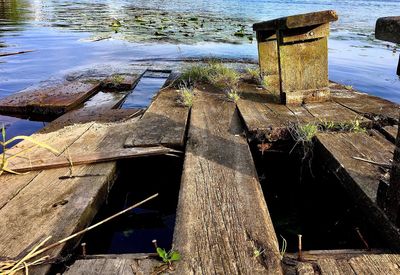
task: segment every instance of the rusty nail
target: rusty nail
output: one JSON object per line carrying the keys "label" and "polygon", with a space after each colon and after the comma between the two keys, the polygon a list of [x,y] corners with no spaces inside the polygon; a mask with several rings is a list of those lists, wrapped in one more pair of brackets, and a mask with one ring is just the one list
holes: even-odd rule
{"label": "rusty nail", "polygon": [[300,260],[301,262],[302,258],[302,235],[300,234],[298,234],[298,260]]}

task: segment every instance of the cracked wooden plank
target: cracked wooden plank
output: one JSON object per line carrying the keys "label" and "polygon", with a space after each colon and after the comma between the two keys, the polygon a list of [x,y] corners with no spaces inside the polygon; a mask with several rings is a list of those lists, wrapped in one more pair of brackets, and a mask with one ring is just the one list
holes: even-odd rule
{"label": "cracked wooden plank", "polygon": [[189,112],[189,108],[184,106],[178,102],[180,95],[179,91],[173,88],[168,88],[160,91],[140,120],[131,128],[132,133],[127,138],[125,142],[125,147],[138,147],[162,145],[167,147],[176,148],[183,148],[185,140],[186,125],[187,123]]}
{"label": "cracked wooden plank", "polygon": [[[228,102],[223,94],[208,93],[204,91],[196,91],[191,116],[189,131],[189,138],[186,150],[185,159],[178,205],[173,247],[181,253],[183,259],[176,264],[176,274],[282,274],[278,243],[269,213],[259,182],[251,154],[246,140],[241,134],[243,130],[234,103]],[[254,250],[265,251],[258,257],[254,256]]]}

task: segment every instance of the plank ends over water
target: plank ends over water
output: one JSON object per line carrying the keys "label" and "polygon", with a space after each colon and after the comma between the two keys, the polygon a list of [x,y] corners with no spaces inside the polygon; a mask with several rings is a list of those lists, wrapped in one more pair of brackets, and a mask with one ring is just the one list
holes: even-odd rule
{"label": "plank ends over water", "polygon": [[187,122],[189,111],[190,109],[178,103],[179,97],[179,91],[167,88],[169,89],[161,90],[141,119],[132,127],[132,133],[127,137],[124,147],[151,146],[163,145],[167,147],[178,148],[183,148]]}
{"label": "plank ends over water", "polygon": [[70,110],[80,104],[99,90],[100,84],[98,83],[92,83],[76,81],[71,82],[67,81],[63,83],[52,87],[40,89],[23,91],[12,95],[0,100],[0,113],[7,113],[30,114],[49,115],[60,115]]}
{"label": "plank ends over water", "polygon": [[[234,103],[226,101],[225,95],[212,94],[196,90],[189,129],[189,139],[187,145],[177,213],[177,219],[174,234],[174,248],[182,254],[182,260],[176,264],[176,274],[278,274],[282,273],[277,239],[275,233],[258,179],[251,154],[245,138],[241,135],[242,129]],[[258,257],[254,256],[254,250],[266,250]]]}

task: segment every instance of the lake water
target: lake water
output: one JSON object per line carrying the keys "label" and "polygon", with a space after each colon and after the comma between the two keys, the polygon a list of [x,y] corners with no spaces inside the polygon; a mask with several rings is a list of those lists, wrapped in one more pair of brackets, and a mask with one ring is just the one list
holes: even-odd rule
{"label": "lake water", "polygon": [[[377,95],[396,102],[400,102],[400,79],[395,73],[399,57],[394,44],[379,41],[374,38],[374,26],[378,17],[396,15],[400,10],[400,0],[382,1],[354,0],[350,1],[300,0],[273,1],[263,0],[171,0],[167,1],[159,0],[152,1],[146,0],[126,1],[118,0],[72,1],[50,0],[0,0],[0,52],[12,52],[30,50],[34,52],[0,58],[0,98],[49,79],[60,79],[80,71],[129,71],[130,66],[138,59],[155,58],[221,57],[230,58],[244,58],[257,59],[257,50],[251,27],[254,22],[299,13],[329,9],[335,9],[341,18],[331,26],[331,35],[329,43],[329,72],[331,80],[340,82],[366,92]],[[234,36],[235,31],[244,29],[246,35],[242,37]]]}

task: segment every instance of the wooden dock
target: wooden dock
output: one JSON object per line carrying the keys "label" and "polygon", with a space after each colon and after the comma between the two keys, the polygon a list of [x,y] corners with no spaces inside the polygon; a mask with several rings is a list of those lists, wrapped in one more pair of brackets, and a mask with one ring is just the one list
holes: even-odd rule
{"label": "wooden dock", "polygon": [[[145,111],[116,109],[122,98],[116,97],[101,106],[85,105],[64,114],[33,135],[34,139],[52,146],[60,152],[58,156],[25,140],[6,152],[10,155],[24,153],[10,161],[9,168],[30,173],[20,175],[4,174],[0,176],[0,183],[3,187],[0,197],[0,245],[1,257],[15,258],[24,254],[46,236],[52,236],[52,243],[88,226],[105,200],[118,174],[118,159],[170,153],[173,148],[185,151],[181,182],[172,247],[181,254],[181,260],[173,264],[173,270],[169,269],[153,254],[105,255],[90,255],[77,260],[66,270],[67,274],[301,274],[397,274],[400,265],[399,254],[389,254],[400,247],[399,229],[388,221],[380,207],[379,194],[384,186],[381,182],[385,172],[380,166],[356,159],[356,157],[387,165],[393,154],[399,105],[370,95],[357,92],[335,83],[330,84],[332,100],[322,103],[309,103],[293,106],[274,103],[269,95],[257,85],[241,81],[239,87],[241,98],[235,103],[228,100],[226,94],[202,84],[196,88],[192,108],[186,107],[179,103],[180,93],[168,82]],[[339,125],[349,125],[356,122],[368,130],[358,133],[345,130],[320,131],[314,139],[316,157],[323,159],[320,164],[335,176],[373,224],[381,228],[382,238],[387,240],[395,250],[375,251],[326,251],[322,253],[305,252],[300,260],[293,254],[281,255],[276,234],[258,177],[248,140],[258,143],[290,140],[290,128],[299,125],[314,124],[322,127],[328,123]],[[48,255],[62,260],[69,256],[79,241],[78,237],[49,251]],[[49,263],[30,268],[30,273],[39,274],[53,272]],[[51,164],[60,166],[49,170]],[[102,163],[93,163],[100,159]]]}

